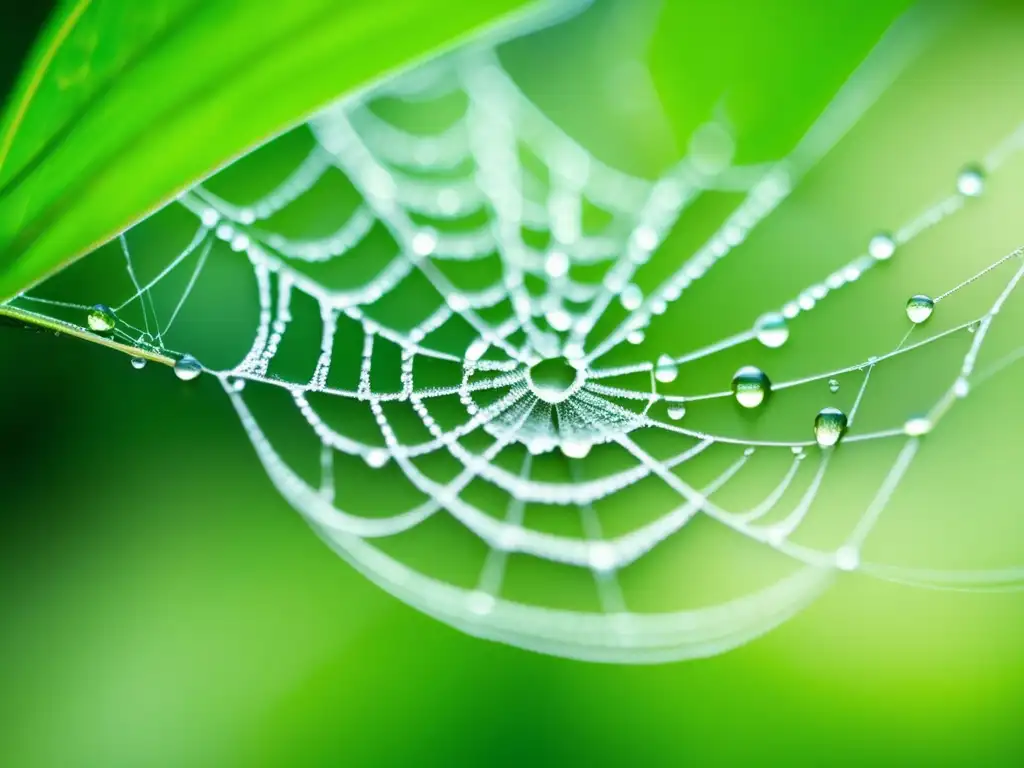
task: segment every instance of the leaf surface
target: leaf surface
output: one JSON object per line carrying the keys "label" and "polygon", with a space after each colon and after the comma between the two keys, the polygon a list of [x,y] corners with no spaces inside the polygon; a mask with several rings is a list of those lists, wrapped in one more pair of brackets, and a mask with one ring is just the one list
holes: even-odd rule
{"label": "leaf surface", "polygon": [[40,39],[7,106],[0,128],[0,301],[22,291],[122,231],[200,179],[341,96],[528,5],[528,0],[295,0],[280,3],[246,0],[75,0],[61,6]]}

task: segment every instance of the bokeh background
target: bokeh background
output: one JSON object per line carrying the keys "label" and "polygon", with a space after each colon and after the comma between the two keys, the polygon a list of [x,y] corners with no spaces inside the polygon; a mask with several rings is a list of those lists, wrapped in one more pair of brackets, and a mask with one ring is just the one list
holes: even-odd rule
{"label": "bokeh background", "polygon": [[[549,658],[464,636],[391,598],[335,557],[272,489],[219,385],[208,376],[186,387],[158,365],[137,372],[117,353],[47,333],[4,327],[0,329],[2,470],[0,762],[16,766],[877,764],[886,765],[1018,765],[1023,761],[1024,603],[1018,593],[965,594],[912,589],[850,573],[805,612],[760,640],[718,658],[650,667],[610,667]],[[601,158],[650,175],[680,154],[695,127],[723,109],[736,129],[741,161],[762,161],[786,151],[883,31],[908,5],[899,2],[661,3],[603,0],[587,16],[508,50],[508,65],[536,101]],[[1024,9],[1012,2],[931,4],[912,24],[937,28],[921,56],[767,223],[710,277],[676,321],[652,329],[647,343],[668,349],[682,332],[689,348],[738,330],[735,307],[774,307],[817,276],[849,260],[877,228],[893,227],[947,193],[960,166],[979,158],[1024,118]],[[944,421],[907,477],[871,553],[881,560],[933,567],[998,567],[1024,561],[1020,509],[1024,370],[1018,365],[978,391]],[[892,347],[907,325],[901,306],[909,293],[943,291],[1020,244],[1020,158],[991,180],[988,195],[810,317],[771,364],[779,379],[825,370]],[[954,374],[964,349],[937,344],[876,381],[873,419],[886,426],[927,405]],[[836,519],[850,521],[893,458],[882,448],[842,473],[824,507]],[[4,25],[3,82],[8,85],[44,14],[32,11]],[[1001,274],[950,301],[949,325],[982,312],[1008,277]],[[213,347],[243,345],[228,323],[203,324],[201,305],[182,331]],[[687,388],[711,389],[742,360],[730,357],[694,370]],[[774,427],[821,408],[820,392],[780,403]],[[1024,301],[1008,307],[991,359],[1013,347]],[[634,56],[649,62],[652,82],[629,80],[613,63]],[[643,578],[664,593],[680,592],[673,567],[660,565]],[[712,410],[701,425],[759,429]],[[713,208],[694,211],[694,232],[718,215]],[[102,284],[81,283],[87,304]]]}

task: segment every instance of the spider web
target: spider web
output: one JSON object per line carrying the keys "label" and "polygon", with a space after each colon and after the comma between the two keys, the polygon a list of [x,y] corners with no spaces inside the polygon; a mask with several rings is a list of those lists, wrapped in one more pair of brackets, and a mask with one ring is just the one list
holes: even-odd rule
{"label": "spider web", "polygon": [[[888,350],[832,368],[771,382],[771,404],[790,422],[786,393],[848,392],[847,430],[837,448],[819,447],[806,417],[796,430],[746,422],[719,431],[692,426],[699,410],[733,401],[733,389],[691,390],[691,369],[734,353],[780,354],[798,323],[962,210],[1024,145],[1022,124],[956,180],[957,188],[778,306],[729,308],[741,324],[733,334],[685,352],[687,334],[655,332],[791,193],[883,94],[921,46],[904,25],[889,32],[788,155],[760,165],[733,164],[734,137],[726,120],[706,124],[685,158],[652,181],[605,164],[564,131],[526,96],[489,42],[471,45],[332,107],[239,164],[262,173],[267,191],[255,198],[228,171],[190,190],[159,215],[189,226],[191,237],[171,254],[146,221],[85,262],[125,288],[124,299],[111,305],[114,338],[151,353],[182,358],[167,342],[187,319],[202,290],[218,294],[217,310],[201,314],[210,354],[197,354],[206,372],[221,383],[273,484],[339,555],[400,599],[470,634],[556,655],[612,662],[651,662],[713,655],[742,644],[785,621],[822,593],[842,570],[941,589],[1016,588],[1024,570],[932,570],[868,560],[862,551],[924,443],[959,401],[1024,356],[1015,340],[981,367],[979,361],[1024,273],[1020,249],[992,256],[988,266],[934,297],[936,318],[893,338]],[[696,606],[651,609],[627,587],[628,575],[698,525],[697,565],[711,567],[721,547],[711,526],[739,542],[751,579],[734,575]],[[884,370],[942,347],[931,405],[911,417],[863,428],[868,395]],[[835,521],[822,545],[800,539],[826,509],[828,483],[845,461],[867,493],[855,519]],[[67,300],[77,266],[11,304],[81,326],[92,305]],[[729,203],[713,231],[681,256],[674,239],[708,198]],[[961,290],[996,284],[980,311],[959,318],[947,309]],[[213,366],[209,359],[234,353],[224,341],[252,313],[256,326],[233,365]],[[585,583],[551,572],[510,584],[526,560],[584,576]],[[869,475],[857,469],[857,450],[885,444],[884,462]],[[237,294],[238,265],[243,265],[257,303],[254,314]]]}

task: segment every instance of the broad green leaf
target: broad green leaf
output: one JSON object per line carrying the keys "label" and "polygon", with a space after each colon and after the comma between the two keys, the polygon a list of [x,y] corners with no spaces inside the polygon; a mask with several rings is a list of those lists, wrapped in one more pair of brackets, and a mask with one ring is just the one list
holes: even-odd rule
{"label": "broad green leaf", "polygon": [[528,5],[528,0],[295,0],[279,3],[250,0],[76,0],[62,5],[40,40],[8,104],[0,130],[0,299],[10,297],[109,239],[195,182],[341,95]]}

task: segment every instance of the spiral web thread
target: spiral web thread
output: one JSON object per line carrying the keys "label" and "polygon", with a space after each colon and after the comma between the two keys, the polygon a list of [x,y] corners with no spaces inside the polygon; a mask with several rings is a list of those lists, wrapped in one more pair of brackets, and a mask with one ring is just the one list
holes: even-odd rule
{"label": "spiral web thread", "polygon": [[[993,323],[1024,274],[1019,248],[935,299],[938,304],[977,278],[1002,275],[1005,282],[994,303],[981,316],[932,336],[915,327],[888,353],[847,367],[772,384],[772,392],[822,382],[843,373],[861,376],[843,445],[883,439],[902,442],[894,463],[841,547],[827,552],[797,543],[792,536],[809,516],[835,455],[812,440],[757,442],[689,429],[676,417],[695,401],[734,397],[731,390],[680,395],[660,392],[686,365],[740,345],[785,342],[787,323],[857,280],[911,240],[960,211],[978,190],[967,184],[893,231],[889,248],[876,244],[781,306],[749,319],[749,329],[687,354],[665,354],[631,365],[601,365],[607,353],[642,342],[644,330],[748,236],[877,99],[915,52],[904,31],[885,37],[790,154],[769,165],[712,167],[688,156],[655,182],[630,176],[600,162],[553,123],[519,90],[489,46],[475,46],[441,58],[399,79],[331,107],[308,122],[312,148],[283,182],[259,200],[236,206],[200,184],[178,200],[199,222],[190,244],[148,280],[138,276],[128,234],[119,239],[134,291],[114,309],[116,338],[171,355],[164,341],[222,241],[249,260],[258,290],[260,314],[250,352],[232,369],[206,371],[220,379],[274,485],[339,554],[399,598],[467,632],[556,655],[607,661],[643,662],[711,655],[735,647],[779,624],[824,591],[838,570],[854,570],[909,583],[972,589],[1019,580],[1023,572],[935,572],[863,561],[859,552],[918,451],[922,433],[934,428],[959,398],[1024,355],[1024,346],[979,372],[975,362]],[[700,515],[791,558],[802,566],[766,589],[708,608],[653,614],[631,612],[617,575]],[[974,334],[947,389],[924,417],[877,432],[856,431],[858,410],[876,368],[952,334]],[[448,514],[485,543],[488,551],[475,588],[463,588],[425,575],[387,555],[374,542],[410,530],[438,514]],[[504,599],[501,590],[507,561],[513,552],[592,571],[601,611],[563,611]],[[704,245],[683,260],[667,280],[645,295],[631,283],[636,272],[654,257],[683,212],[710,189],[742,193],[743,199]],[[365,517],[339,508],[334,464],[340,455],[361,457],[371,469],[393,462],[425,498],[420,504],[388,517]],[[321,482],[303,479],[277,451],[246,400],[255,386],[285,389],[320,444]],[[301,241],[272,230],[267,221],[307,195],[328,174],[342,172],[363,199],[335,233]],[[649,478],[660,479],[679,499],[667,513],[621,536],[605,537],[595,503]],[[308,380],[289,380],[270,370],[292,324],[292,307],[299,296],[316,302],[322,326],[320,355]],[[381,99],[426,104],[456,94],[465,98],[465,113],[439,134],[418,134],[389,122],[370,108]],[[727,484],[741,482],[755,449],[792,455],[771,493],[747,509],[727,509],[712,499]],[[370,278],[359,284],[331,288],[313,269],[350,260],[375,228],[383,228],[397,247]],[[346,434],[320,415],[316,397],[340,398],[370,410],[382,440],[376,445]],[[431,291],[436,304],[411,326],[395,327],[382,322],[374,308],[415,279],[418,298]],[[523,520],[528,503],[577,507],[584,536],[563,536],[532,529]],[[530,366],[561,356],[578,372],[554,403],[540,399],[530,381]],[[357,385],[341,388],[329,382],[340,352],[334,344],[342,323],[360,330],[359,368]],[[594,446],[617,445],[631,458],[631,467],[584,480],[579,469]],[[728,456],[727,467],[710,482],[695,488],[676,472],[689,461],[715,451]],[[399,389],[374,388],[374,351],[383,345],[398,349],[402,360]],[[531,476],[535,455],[564,452],[574,479],[554,482]],[[500,490],[509,502],[502,518],[464,498],[467,487],[480,480]],[[988,177],[1024,146],[1024,124],[985,157],[980,167]],[[387,412],[395,403],[408,407],[429,434],[416,442],[402,439]],[[462,271],[482,262],[497,263],[498,280],[470,290],[458,284]],[[420,364],[455,366],[459,374],[449,386],[427,386],[416,382]],[[421,467],[420,458],[446,453],[459,463],[460,472],[441,482]],[[681,446],[670,457],[657,459],[638,439],[649,430],[667,435]],[[13,302],[31,311],[90,308],[26,293]],[[153,290],[172,274],[184,283],[176,302],[158,308]],[[626,308],[625,319],[602,338],[592,332],[615,305]],[[443,426],[434,404],[458,401],[462,422]],[[766,523],[786,494],[806,483],[791,511]],[[588,204],[606,214],[597,232],[582,221]],[[543,163],[546,180],[523,165],[522,146]],[[444,333],[453,324],[470,330],[467,343],[452,343]],[[524,229],[551,233],[546,246],[534,246],[524,239]],[[589,282],[572,274],[579,266],[592,267],[598,278]],[[518,447],[518,470],[498,461]],[[140,328],[123,320],[129,308],[139,311]],[[448,227],[476,216],[473,226]]]}

